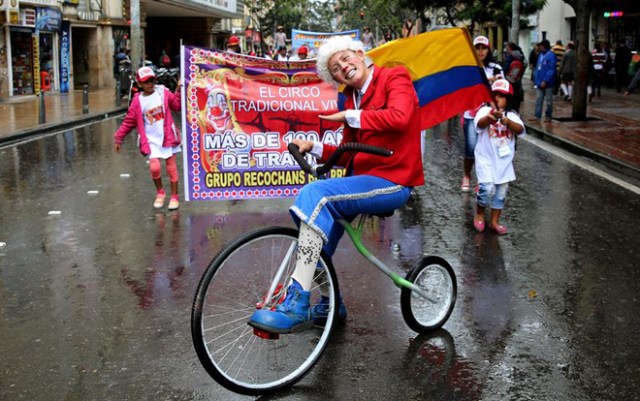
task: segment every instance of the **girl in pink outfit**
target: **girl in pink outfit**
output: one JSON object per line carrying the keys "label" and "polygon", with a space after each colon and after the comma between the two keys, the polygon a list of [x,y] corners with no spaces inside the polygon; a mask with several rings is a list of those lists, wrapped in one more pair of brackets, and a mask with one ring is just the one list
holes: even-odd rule
{"label": "girl in pink outfit", "polygon": [[179,111],[181,106],[180,98],[178,94],[181,86],[179,81],[175,94],[170,91],[162,85],[155,85],[155,73],[150,67],[142,67],[137,71],[136,78],[143,91],[136,94],[124,120],[114,135],[115,141],[115,151],[120,152],[122,142],[125,136],[136,127],[138,134],[138,142],[141,154],[149,157],[149,165],[151,176],[157,190],[157,195],[153,205],[155,209],[163,208],[166,196],[161,179],[161,160],[164,159],[171,186],[171,196],[168,209],[173,210],[178,209],[179,205],[178,186],[178,171],[176,166],[175,153],[179,152],[181,138],[180,133],[174,123],[171,110]]}

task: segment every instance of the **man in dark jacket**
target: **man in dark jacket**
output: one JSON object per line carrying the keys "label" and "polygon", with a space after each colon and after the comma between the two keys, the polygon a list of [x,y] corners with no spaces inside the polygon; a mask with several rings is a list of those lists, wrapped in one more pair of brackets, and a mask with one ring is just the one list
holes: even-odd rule
{"label": "man in dark jacket", "polygon": [[629,65],[631,61],[631,50],[626,46],[624,42],[620,42],[616,50],[614,63],[616,76],[616,91],[619,92],[628,85],[629,81],[628,70]]}

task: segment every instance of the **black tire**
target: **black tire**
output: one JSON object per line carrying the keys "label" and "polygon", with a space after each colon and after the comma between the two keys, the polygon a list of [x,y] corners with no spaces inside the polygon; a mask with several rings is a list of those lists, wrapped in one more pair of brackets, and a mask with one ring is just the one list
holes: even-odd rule
{"label": "black tire", "polygon": [[455,305],[457,294],[457,285],[454,271],[447,261],[437,256],[426,256],[404,277],[409,281],[423,290],[431,297],[432,301],[426,299],[406,288],[402,288],[401,295],[401,309],[404,320],[411,329],[419,333],[428,333],[440,328],[449,318]]}
{"label": "black tire", "polygon": [[260,338],[247,322],[257,308],[271,308],[273,304],[264,305],[264,299],[280,265],[285,266],[285,271],[278,283],[287,283],[295,265],[298,231],[292,228],[280,227],[266,227],[243,235],[226,245],[211,262],[202,276],[195,295],[191,318],[192,338],[196,352],[204,368],[214,380],[229,390],[246,395],[257,395],[268,394],[293,385],[304,377],[319,359],[325,349],[337,320],[338,283],[332,262],[323,251],[311,291],[312,308],[322,284],[326,284],[332,308],[325,325],[294,333],[279,335],[277,340]]}

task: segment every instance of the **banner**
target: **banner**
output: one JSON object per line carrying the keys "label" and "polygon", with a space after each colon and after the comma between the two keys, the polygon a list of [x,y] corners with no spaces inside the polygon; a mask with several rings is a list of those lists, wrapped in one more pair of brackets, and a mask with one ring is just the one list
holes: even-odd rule
{"label": "banner", "polygon": [[297,50],[300,46],[304,45],[309,48],[309,58],[313,58],[317,55],[317,51],[324,41],[333,36],[342,36],[346,35],[350,36],[354,39],[360,40],[360,30],[353,30],[340,32],[328,33],[297,30],[298,29],[292,29],[292,54],[297,54]]}
{"label": "banner", "polygon": [[490,87],[466,29],[452,28],[428,32],[408,38],[395,40],[371,50],[367,54],[377,66],[389,66],[404,65],[411,75],[420,103],[422,114],[422,127],[426,129],[442,122],[466,110],[474,109],[483,103],[490,100]]}
{"label": "banner", "polygon": [[60,51],[60,93],[69,93],[70,67],[70,37],[71,31],[70,22],[64,20],[61,25],[61,31],[59,35],[60,41],[59,47]]}
{"label": "banner", "polygon": [[[299,189],[313,178],[302,172],[285,147],[296,137],[336,145],[342,140],[342,124],[320,120],[319,115],[337,111],[337,91],[330,85],[321,81],[315,71],[315,61],[289,63],[188,46],[182,48],[183,94],[183,128],[185,200],[259,199],[293,196],[297,195]],[[334,169],[332,175],[343,175],[343,169]],[[308,156],[309,163],[315,163],[315,158]]]}

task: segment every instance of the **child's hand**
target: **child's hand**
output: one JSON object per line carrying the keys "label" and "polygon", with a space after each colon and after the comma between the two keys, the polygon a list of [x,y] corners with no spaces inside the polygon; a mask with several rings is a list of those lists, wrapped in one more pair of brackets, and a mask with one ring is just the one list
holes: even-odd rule
{"label": "child's hand", "polygon": [[115,149],[116,153],[119,153],[121,150],[121,144],[115,144]]}
{"label": "child's hand", "polygon": [[495,118],[493,119],[497,120],[501,119],[503,115],[502,111],[495,109],[494,108],[491,112],[491,115]]}

